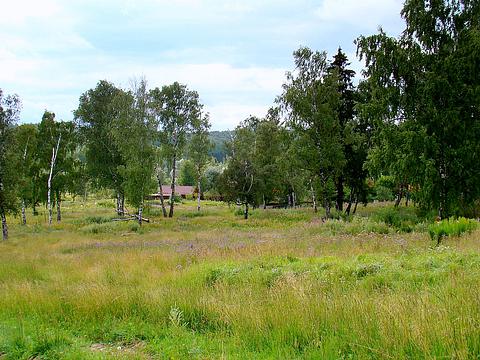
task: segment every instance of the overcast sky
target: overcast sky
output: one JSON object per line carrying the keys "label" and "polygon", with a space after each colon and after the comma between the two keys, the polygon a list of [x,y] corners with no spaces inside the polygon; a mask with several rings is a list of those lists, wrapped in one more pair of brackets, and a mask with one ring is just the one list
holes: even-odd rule
{"label": "overcast sky", "polygon": [[281,90],[286,70],[292,70],[292,52],[300,46],[307,46],[317,50],[326,50],[331,57],[340,45],[352,61],[352,67],[358,71],[362,67],[355,59],[354,39],[359,36],[376,33],[380,24],[389,35],[397,36],[404,26],[399,14],[403,0],[245,0],[241,1],[185,0],[13,0],[0,3],[0,86],[6,94],[17,93],[23,101],[21,122],[39,122],[45,109],[55,112],[58,119],[71,120],[81,94],[96,85],[99,80],[106,79],[126,88],[130,78],[137,76],[146,76],[150,88],[178,81],[199,92],[201,99],[211,116],[212,126],[215,130],[232,129],[242,120],[251,115],[263,116]]}

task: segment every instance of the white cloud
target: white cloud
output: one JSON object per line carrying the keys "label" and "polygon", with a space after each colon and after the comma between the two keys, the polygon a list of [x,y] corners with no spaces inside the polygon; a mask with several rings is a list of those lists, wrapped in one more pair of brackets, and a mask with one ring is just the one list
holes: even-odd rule
{"label": "white cloud", "polygon": [[58,2],[51,0],[34,1],[28,0],[16,0],[14,1],[3,1],[1,7],[2,11],[2,15],[0,18],[0,25],[16,26],[25,25],[30,21],[41,18],[47,18],[54,19],[63,12]]}
{"label": "white cloud", "polygon": [[264,117],[267,113],[269,106],[264,105],[250,104],[239,105],[237,102],[227,102],[214,105],[206,108],[210,113],[211,118],[216,120],[213,128],[223,130],[228,129],[232,130],[242,121],[251,115],[259,117]]}
{"label": "white cloud", "polygon": [[319,19],[326,22],[342,23],[356,26],[359,28],[374,28],[383,25],[388,24],[389,20],[398,19],[398,15],[402,7],[402,0],[324,0],[321,6],[315,12]]}
{"label": "white cloud", "polygon": [[[375,32],[376,26],[397,19],[402,0],[324,0],[317,9],[311,0],[303,0],[293,3],[289,0],[225,0],[67,0],[16,0],[2,3],[0,22],[0,83],[5,90],[18,93],[24,101],[24,121],[39,121],[44,108],[48,108],[64,119],[71,119],[71,111],[77,107],[80,94],[93,86],[102,78],[126,87],[131,76],[145,75],[151,88],[179,81],[198,91],[209,112],[215,128],[232,128],[249,115],[264,116],[274,97],[280,93],[285,71],[291,67],[291,52],[302,43],[318,50],[337,48],[338,37],[329,42],[333,34],[348,37],[361,31]],[[345,48],[356,70],[361,68],[349,48]],[[134,49],[130,48],[134,36],[139,36]],[[203,39],[201,30],[209,26]],[[196,29],[199,33],[191,34],[192,29]],[[105,15],[105,23],[100,22]]]}
{"label": "white cloud", "polygon": [[128,86],[128,77],[145,75],[150,87],[160,87],[177,81],[187,85],[190,89],[198,91],[202,102],[206,104],[205,110],[210,113],[214,129],[234,128],[242,120],[250,115],[263,116],[271,105],[275,96],[281,92],[281,86],[284,80],[285,69],[262,67],[249,67],[243,68],[221,63],[197,64],[171,64],[141,65],[121,63],[113,64],[104,58],[104,70],[91,77],[92,82],[106,77],[118,85]]}

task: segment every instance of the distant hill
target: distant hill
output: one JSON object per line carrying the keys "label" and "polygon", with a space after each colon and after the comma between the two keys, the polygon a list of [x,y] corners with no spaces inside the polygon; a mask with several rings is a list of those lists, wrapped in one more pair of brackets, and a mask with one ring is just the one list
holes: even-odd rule
{"label": "distant hill", "polygon": [[233,135],[233,131],[227,131],[212,131],[208,134],[210,139],[215,145],[214,149],[209,154],[217,159],[217,161],[222,162],[225,160],[226,154],[224,143],[230,140],[232,135]]}

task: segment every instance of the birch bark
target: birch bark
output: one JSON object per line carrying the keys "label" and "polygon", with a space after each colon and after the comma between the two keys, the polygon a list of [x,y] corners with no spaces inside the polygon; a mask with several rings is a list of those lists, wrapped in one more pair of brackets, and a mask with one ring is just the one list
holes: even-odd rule
{"label": "birch bark", "polygon": [[52,223],[52,216],[53,210],[52,212],[51,193],[51,186],[53,177],[53,173],[55,165],[57,158],[59,148],[61,139],[61,135],[60,135],[57,142],[56,147],[52,147],[52,155],[50,167],[50,170],[47,184],[48,188],[47,195],[47,201],[49,213],[49,225],[53,224]]}

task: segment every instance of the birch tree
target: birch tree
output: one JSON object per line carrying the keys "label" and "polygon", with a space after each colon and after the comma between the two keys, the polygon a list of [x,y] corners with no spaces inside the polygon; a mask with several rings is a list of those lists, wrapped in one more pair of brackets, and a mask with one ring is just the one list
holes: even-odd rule
{"label": "birch tree", "polygon": [[34,203],[36,201],[35,192],[35,176],[38,159],[37,151],[38,129],[36,125],[28,124],[23,124],[15,128],[16,151],[20,159],[18,166],[19,182],[19,195],[21,202],[21,210],[22,224],[26,225],[27,221],[26,210],[27,206]]}
{"label": "birch tree", "polygon": [[206,116],[200,116],[195,122],[192,136],[189,142],[189,148],[188,152],[190,160],[193,162],[195,169],[195,175],[197,187],[197,211],[200,211],[201,203],[201,195],[203,190],[201,186],[202,180],[210,157],[209,152],[213,147],[212,143],[209,139],[209,132],[210,124],[208,115]]}
{"label": "birch tree", "polygon": [[226,144],[228,157],[227,166],[221,177],[221,189],[223,194],[225,194],[225,199],[230,202],[235,202],[244,206],[244,219],[248,220],[249,214],[249,206],[252,205],[256,206],[257,193],[258,187],[258,180],[255,165],[254,167],[255,139],[254,124],[247,120],[239,125],[235,130],[232,141]]}
{"label": "birch tree", "polygon": [[75,159],[74,156],[78,143],[77,134],[74,122],[68,122],[56,121],[54,112],[45,111],[38,128],[38,153],[40,166],[43,176],[43,189],[47,189],[43,199],[47,204],[49,215],[49,224],[51,224],[53,216],[53,208],[56,204],[57,223],[61,221],[61,197],[71,186],[73,176]]}
{"label": "birch tree", "polygon": [[115,101],[124,91],[107,81],[103,80],[98,82],[95,88],[87,91],[80,96],[78,108],[74,112],[74,117],[79,127],[82,141],[85,145],[86,169],[94,187],[98,189],[111,189],[115,192],[117,207],[117,215],[124,215],[124,179],[119,170],[126,165],[117,141],[115,141],[113,131],[115,119],[117,119],[119,110],[114,105],[119,103]]}
{"label": "birch tree", "polygon": [[338,75],[328,70],[328,65],[325,52],[315,52],[307,48],[301,48],[293,53],[296,67],[296,71],[287,73],[287,82],[283,85],[284,91],[279,101],[287,115],[288,124],[293,131],[297,133],[302,142],[301,159],[304,169],[312,173],[317,177],[320,186],[318,190],[326,212],[326,216],[330,218],[331,200],[335,192],[335,181],[342,172],[345,165],[345,156],[343,150],[341,128],[339,120],[339,111],[341,103],[341,98],[338,92]]}
{"label": "birch tree", "polygon": [[258,179],[258,194],[259,198],[257,202],[263,205],[264,210],[268,202],[279,200],[280,178],[279,160],[281,148],[281,129],[277,118],[267,118],[259,121],[255,129],[255,145],[254,164]]}
{"label": "birch tree", "polygon": [[[368,37],[360,37],[357,41],[358,51],[365,63],[366,87],[369,91],[369,100],[361,108],[362,114],[369,118],[375,126],[375,153],[393,156],[388,166],[406,169],[402,174],[394,173],[395,180],[399,183],[405,182],[416,190],[414,196],[425,210],[437,210],[440,218],[456,215],[479,216],[475,203],[480,197],[480,182],[478,178],[480,163],[478,156],[480,149],[480,112],[479,103],[480,73],[479,69],[480,47],[480,5],[479,1],[449,0],[430,1],[406,0],[401,14],[405,21],[406,27],[399,38],[390,37],[383,31]],[[400,150],[395,145],[399,143],[403,146]]]}
{"label": "birch tree", "polygon": [[150,110],[150,103],[146,80],[142,79],[135,79],[131,81],[131,91],[119,93],[115,101],[118,111],[112,132],[117,146],[120,150],[125,165],[120,166],[119,171],[124,179],[124,186],[126,198],[128,202],[137,208],[137,218],[140,226],[142,225],[144,204],[144,199],[153,189],[154,185],[153,178],[155,166],[155,151],[154,144],[156,137],[156,124]]}
{"label": "birch tree", "polygon": [[51,226],[52,223],[52,215],[53,211],[52,208],[51,195],[52,183],[54,172],[55,166],[57,161],[59,149],[61,141],[61,134],[59,134],[57,140],[56,144],[52,148],[52,154],[50,162],[50,168],[48,177],[47,188],[47,202],[48,210],[49,214],[48,221]]}
{"label": "birch tree", "polygon": [[199,96],[197,92],[188,89],[186,85],[182,85],[177,82],[170,85],[161,87],[162,89],[156,88],[151,91],[152,105],[152,110],[158,124],[160,135],[160,140],[165,154],[169,160],[171,165],[171,186],[170,207],[168,216],[173,218],[174,210],[174,202],[177,172],[177,162],[185,152],[187,134],[191,133],[194,129],[195,122],[200,118],[202,107],[199,100]]}
{"label": "birch tree", "polygon": [[157,180],[158,190],[163,215],[165,218],[168,216],[167,211],[165,205],[165,201],[163,192],[163,188],[162,188],[165,176],[166,170],[166,166],[162,157],[160,149],[157,149],[157,159],[155,167],[155,175]]}
{"label": "birch tree", "polygon": [[14,143],[13,126],[17,122],[19,113],[21,108],[21,102],[17,95],[10,95],[4,96],[2,89],[0,89],[0,215],[2,226],[2,236],[3,240],[8,240],[8,228],[6,215],[10,212],[15,211],[17,207],[16,189],[17,183],[17,174],[16,170],[17,160]]}

